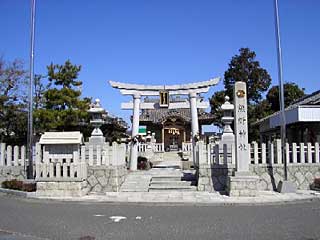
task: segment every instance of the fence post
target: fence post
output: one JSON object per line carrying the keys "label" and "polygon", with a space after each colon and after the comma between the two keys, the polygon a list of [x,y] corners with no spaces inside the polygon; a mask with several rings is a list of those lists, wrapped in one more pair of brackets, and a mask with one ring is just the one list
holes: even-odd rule
{"label": "fence post", "polygon": [[117,157],[118,151],[117,153],[118,147],[117,145],[119,145],[115,142],[113,142],[112,145],[112,164],[113,166],[117,166]]}
{"label": "fence post", "polygon": [[297,144],[296,143],[292,143],[292,155],[293,163],[297,163]]}
{"label": "fence post", "polygon": [[286,159],[288,165],[290,162],[290,151],[289,147],[290,149],[289,143],[286,143],[285,147],[286,151]]}
{"label": "fence post", "polygon": [[304,143],[300,143],[300,163],[305,163],[305,154]]}
{"label": "fence post", "polygon": [[320,159],[319,154],[319,144],[317,141],[315,144],[315,163],[319,163],[320,161],[320,160],[319,157]]}
{"label": "fence post", "polygon": [[254,164],[258,164],[259,163],[258,152],[258,143],[254,141],[253,144],[253,150]]}
{"label": "fence post", "polygon": [[268,163],[272,165],[273,163],[274,165],[274,146],[273,142],[270,142],[269,145],[269,154],[268,154],[269,156],[268,161],[269,161]]}
{"label": "fence post", "polygon": [[232,155],[231,160],[231,164],[235,166],[236,162],[235,164],[235,153],[236,155],[235,150],[235,144],[231,144],[230,147],[231,145],[231,153]]}
{"label": "fence post", "polygon": [[219,151],[219,146],[217,143],[214,148],[214,157],[215,159],[214,160],[215,164],[220,164],[219,158],[220,160]]}
{"label": "fence post", "polygon": [[0,166],[5,166],[5,158],[6,154],[5,156],[6,149],[6,145],[5,143],[1,143],[0,146]]}
{"label": "fence post", "polygon": [[18,161],[19,157],[19,148],[16,144],[16,146],[14,146],[13,151],[13,166],[17,166],[19,165]]}
{"label": "fence post", "polygon": [[282,154],[281,141],[280,139],[276,139],[276,154],[277,164],[282,164]]}
{"label": "fence post", "polygon": [[88,162],[91,167],[93,164],[93,145],[89,145],[88,148],[89,146],[89,161]]}
{"label": "fence post", "polygon": [[7,156],[6,155],[7,163],[6,165],[8,166],[12,166],[12,148],[9,144],[9,146],[7,146],[6,154]]}
{"label": "fence post", "polygon": [[81,146],[81,161],[82,163],[86,163],[86,153],[85,146]]}
{"label": "fence post", "polygon": [[211,163],[210,159],[211,153],[211,144],[209,144],[211,143],[207,144],[207,164],[210,165]]}
{"label": "fence post", "polygon": [[25,165],[25,161],[26,151],[25,146],[21,146],[21,150],[20,148],[21,152],[21,156],[20,161],[21,166],[24,166]]}
{"label": "fence post", "polygon": [[96,164],[97,166],[101,166],[101,147],[102,146],[98,145],[96,147],[96,161],[97,159]]}
{"label": "fence post", "polygon": [[263,143],[261,145],[261,154],[262,164],[266,164],[266,145],[267,144]]}
{"label": "fence post", "polygon": [[308,163],[312,163],[312,146],[310,142],[308,142],[307,145],[307,161]]}
{"label": "fence post", "polygon": [[35,161],[36,173],[36,178],[40,178],[41,176],[41,147],[40,143],[36,143],[36,147],[35,145],[36,151]]}

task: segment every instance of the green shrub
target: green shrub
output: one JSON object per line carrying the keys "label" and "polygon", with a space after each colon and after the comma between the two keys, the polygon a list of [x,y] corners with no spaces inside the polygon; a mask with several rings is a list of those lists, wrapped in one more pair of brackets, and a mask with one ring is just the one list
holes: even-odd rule
{"label": "green shrub", "polygon": [[36,191],[36,183],[26,183],[22,181],[15,179],[11,180],[7,180],[3,182],[2,183],[2,187],[8,189],[23,191],[28,192],[32,192]]}
{"label": "green shrub", "polygon": [[314,181],[314,187],[319,188],[320,188],[320,178],[315,178]]}

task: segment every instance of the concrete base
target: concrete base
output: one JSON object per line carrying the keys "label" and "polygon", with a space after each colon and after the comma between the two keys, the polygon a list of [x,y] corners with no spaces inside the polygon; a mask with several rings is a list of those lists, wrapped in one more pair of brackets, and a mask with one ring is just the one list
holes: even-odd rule
{"label": "concrete base", "polygon": [[37,182],[37,187],[36,196],[47,197],[79,197],[83,196],[87,194],[87,182],[85,181],[73,182],[75,181],[72,181],[68,182]]}
{"label": "concrete base", "polygon": [[229,196],[234,197],[253,197],[257,196],[257,185],[259,181],[259,177],[258,176],[248,175],[244,175],[240,174],[240,175],[233,176],[229,176],[227,180],[227,189],[226,189]]}
{"label": "concrete base", "polygon": [[280,193],[295,193],[297,190],[296,186],[293,182],[286,180],[288,181],[280,181],[278,185],[277,190]]}

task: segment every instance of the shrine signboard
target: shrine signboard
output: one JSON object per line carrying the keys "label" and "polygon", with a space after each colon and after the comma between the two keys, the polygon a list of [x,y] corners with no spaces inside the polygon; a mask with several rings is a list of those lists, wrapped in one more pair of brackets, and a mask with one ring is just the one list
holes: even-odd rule
{"label": "shrine signboard", "polygon": [[247,97],[246,82],[236,82],[234,89],[234,103],[235,107],[234,112],[234,127],[235,131],[236,157],[236,168],[237,172],[249,172],[250,151],[248,141],[248,129],[247,106]]}

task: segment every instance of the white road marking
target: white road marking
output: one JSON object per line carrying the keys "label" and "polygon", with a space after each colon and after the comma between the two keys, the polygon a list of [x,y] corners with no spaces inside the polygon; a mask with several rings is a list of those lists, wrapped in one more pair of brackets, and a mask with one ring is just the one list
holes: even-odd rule
{"label": "white road marking", "polygon": [[143,218],[140,216],[136,216],[136,218],[134,219],[140,220]]}
{"label": "white road marking", "polygon": [[110,216],[112,217],[108,217],[114,222],[120,222],[122,220],[127,219],[127,217],[121,216]]}
{"label": "white road marking", "polygon": [[100,214],[96,214],[92,216],[98,217],[102,217],[106,215]]}

